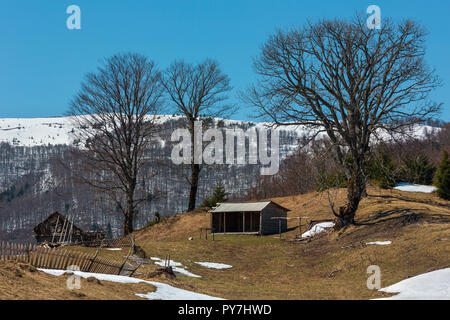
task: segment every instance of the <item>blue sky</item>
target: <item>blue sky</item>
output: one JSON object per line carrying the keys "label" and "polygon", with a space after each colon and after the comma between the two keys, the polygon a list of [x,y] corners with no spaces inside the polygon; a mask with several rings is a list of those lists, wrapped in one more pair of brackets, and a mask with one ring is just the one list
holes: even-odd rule
{"label": "blue sky", "polygon": [[[131,51],[145,54],[156,62],[160,68],[165,68],[175,59],[184,59],[189,62],[198,62],[207,57],[219,60],[223,70],[230,76],[234,89],[231,95],[232,100],[237,102],[236,93],[253,81],[252,58],[258,54],[260,46],[275,29],[301,25],[310,19],[325,17],[350,17],[357,11],[365,11],[369,4],[380,5],[382,17],[392,17],[396,19],[407,17],[413,18],[425,25],[429,32],[427,62],[436,68],[444,83],[433,95],[434,100],[444,103],[443,120],[450,121],[450,24],[448,17],[450,10],[450,2],[446,0],[412,1],[394,0],[386,1],[341,0],[312,1],[308,0],[179,0],[152,1],[134,0],[127,1],[113,0],[42,0],[38,1],[0,0],[0,117],[39,117],[65,115],[71,97],[77,92],[84,74],[97,68],[99,59],[121,52]],[[67,30],[66,25],[66,8],[73,3],[81,8],[81,30]],[[252,119],[252,110],[242,106],[233,119]]]}

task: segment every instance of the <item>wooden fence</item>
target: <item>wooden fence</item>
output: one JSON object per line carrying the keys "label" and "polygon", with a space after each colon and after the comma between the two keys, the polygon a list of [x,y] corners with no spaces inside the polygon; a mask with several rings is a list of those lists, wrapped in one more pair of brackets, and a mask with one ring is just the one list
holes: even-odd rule
{"label": "wooden fence", "polygon": [[129,254],[122,263],[102,257],[98,257],[99,250],[94,253],[85,253],[70,251],[63,248],[44,248],[33,245],[26,245],[3,242],[0,243],[0,261],[3,262],[11,261],[16,262],[23,262],[28,263],[38,268],[62,270],[66,270],[71,266],[77,266],[80,270],[85,272],[100,273],[131,276],[137,269],[141,265],[128,260]]}
{"label": "wooden fence", "polygon": [[89,247],[98,247],[100,246],[104,248],[115,248],[130,247],[134,245],[134,241],[133,241],[132,237],[122,237],[124,238],[114,239],[96,239],[91,241],[87,241],[83,242],[83,245]]}

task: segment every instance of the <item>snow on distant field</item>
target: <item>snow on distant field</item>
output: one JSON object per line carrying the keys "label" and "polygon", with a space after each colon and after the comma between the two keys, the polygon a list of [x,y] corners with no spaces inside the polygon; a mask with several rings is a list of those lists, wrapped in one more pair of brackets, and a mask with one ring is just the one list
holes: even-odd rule
{"label": "snow on distant field", "polygon": [[391,293],[398,293],[397,295],[387,298],[382,298],[377,300],[450,300],[450,268],[443,269],[423,274],[406,279],[388,287],[380,289],[380,291]]}
{"label": "snow on distant field", "polygon": [[367,242],[366,245],[389,245],[393,242],[389,241],[376,241],[372,242]]}
{"label": "snow on distant field", "polygon": [[[50,117],[46,118],[6,118],[0,119],[0,142],[7,142],[17,146],[30,146],[51,145],[72,144],[74,139],[74,135],[77,131],[72,121],[73,117]],[[259,130],[265,128],[271,128],[272,124],[268,122],[258,122],[235,120],[215,118],[216,123],[223,122],[224,125],[232,127],[233,126],[246,124]],[[280,126],[278,129],[285,132],[295,132],[299,138],[311,133],[311,130],[304,126],[296,125]],[[412,130],[411,136],[422,137],[428,132],[435,130],[435,128],[427,126],[418,126]],[[287,156],[298,147],[298,142],[294,142],[280,146]],[[172,115],[158,115],[156,121],[160,123],[170,120],[178,120],[182,116]],[[322,138],[326,137],[326,133],[320,133],[317,138]],[[387,135],[380,134],[383,139],[389,139]],[[160,141],[163,145],[165,141]],[[154,116],[148,116],[149,118]]]}
{"label": "snow on distant field", "polygon": [[54,117],[52,118],[8,118],[0,119],[0,142],[8,142],[14,145],[21,146],[35,146],[51,144],[51,145],[66,144],[72,143],[73,139],[71,136],[73,127],[70,122],[71,117]]}
{"label": "snow on distant field", "polygon": [[[77,131],[73,123],[73,117],[50,117],[48,118],[4,118],[0,119],[0,142],[7,142],[17,146],[27,146],[56,145],[65,145],[72,144],[74,139],[74,135]],[[271,123],[245,121],[224,119],[217,118],[216,122],[222,121],[226,126],[241,125],[247,123],[258,129],[268,128]],[[299,136],[303,136],[307,132],[305,128],[295,125],[282,127],[283,131],[295,131]],[[166,121],[179,119],[182,116],[172,115],[158,115],[155,122],[162,123]],[[289,151],[296,148],[296,145],[287,145],[282,146]],[[154,116],[148,116],[149,118]],[[159,142],[164,143],[164,141]]]}
{"label": "snow on distant field", "polygon": [[406,183],[399,183],[393,188],[401,191],[414,192],[432,193],[432,192],[436,191],[436,187],[433,186],[421,185]]}
{"label": "snow on distant field", "polygon": [[[181,263],[171,260],[170,259],[170,264],[169,264],[174,272],[182,274],[187,276],[199,278],[202,276],[194,274],[185,269],[185,267]],[[151,257],[151,260],[155,261],[155,265],[156,264],[160,266],[165,266],[165,261],[159,258],[155,257]]]}
{"label": "snow on distant field", "polygon": [[[200,300],[223,300],[223,299],[178,288],[162,283],[124,276],[106,274],[92,273],[77,271],[69,271],[83,278],[95,277],[99,280],[121,283],[128,283],[132,284],[139,283],[147,283],[156,287],[156,291],[144,294],[135,294],[137,296],[151,300]],[[41,271],[55,276],[59,276],[65,273],[65,270],[60,270],[38,269]]]}
{"label": "snow on distant field", "polygon": [[232,268],[232,266],[230,265],[218,263],[206,262],[195,262],[195,263],[200,265],[204,267],[216,269],[223,269]]}
{"label": "snow on distant field", "polygon": [[320,233],[326,231],[326,228],[330,228],[334,226],[335,225],[334,222],[323,222],[315,225],[309,230],[306,232],[302,234],[302,238],[311,237]]}

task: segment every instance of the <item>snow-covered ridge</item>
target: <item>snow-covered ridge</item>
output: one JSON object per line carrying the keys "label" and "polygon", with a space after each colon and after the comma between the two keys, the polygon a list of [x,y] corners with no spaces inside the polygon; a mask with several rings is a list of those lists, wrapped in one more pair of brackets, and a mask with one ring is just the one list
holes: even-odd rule
{"label": "snow-covered ridge", "polygon": [[51,118],[6,118],[0,119],[0,142],[7,142],[13,145],[20,146],[29,146],[54,145],[68,144],[72,143],[71,133],[73,128],[71,124],[70,117],[53,117]]}
{"label": "snow-covered ridge", "polygon": [[[0,142],[6,142],[16,146],[24,146],[28,147],[54,145],[69,145],[73,143],[74,138],[74,134],[78,130],[74,125],[72,117],[49,117],[47,118],[0,118]],[[216,118],[216,124],[222,123],[226,127],[230,127],[242,125],[249,125],[258,129],[267,128],[272,124],[268,122],[258,122],[238,120],[222,119]],[[300,137],[310,133],[310,130],[302,126],[297,125],[281,126],[278,130],[293,133]],[[419,137],[424,136],[426,132],[430,132],[435,128],[428,126],[419,126],[414,131],[414,136]],[[157,115],[157,121],[161,123],[173,120],[179,120],[182,116],[170,115]],[[292,149],[296,145],[287,145],[283,149]],[[386,135],[381,133],[382,139],[388,139]],[[325,137],[325,134],[320,135]]]}
{"label": "snow-covered ridge", "polygon": [[[69,145],[73,143],[74,139],[74,134],[77,130],[73,123],[73,117],[50,117],[46,118],[0,118],[0,142],[6,142],[16,146],[25,146],[27,147],[53,145]],[[221,120],[226,127],[237,125],[249,124],[257,128],[265,128],[270,123],[224,119],[216,119],[216,124]],[[179,120],[182,116],[168,115],[157,115],[157,121],[161,123],[172,120]],[[287,131],[296,131],[301,136],[305,133],[305,129],[295,125],[283,127],[282,130]]]}

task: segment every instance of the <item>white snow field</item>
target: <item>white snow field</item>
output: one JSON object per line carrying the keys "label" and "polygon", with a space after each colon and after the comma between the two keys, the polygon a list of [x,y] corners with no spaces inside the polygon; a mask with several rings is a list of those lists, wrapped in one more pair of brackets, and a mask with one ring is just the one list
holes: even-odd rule
{"label": "white snow field", "polygon": [[309,230],[302,234],[301,238],[311,237],[320,233],[326,231],[327,228],[330,228],[334,226],[336,224],[333,222],[323,222],[315,225]]}
{"label": "white snow field", "polygon": [[398,293],[397,295],[387,298],[381,298],[375,300],[450,300],[450,268],[448,268],[426,273],[406,279],[388,287],[380,289],[380,291],[391,293]]}
{"label": "white snow field", "polygon": [[[68,145],[73,143],[74,135],[79,129],[74,126],[73,117],[49,117],[47,118],[0,118],[0,142],[7,142],[17,146],[26,146],[59,145]],[[250,123],[259,129],[266,128],[271,123],[234,120],[215,118],[216,122],[223,121],[225,125],[231,126],[246,123]],[[308,131],[303,127],[296,125],[282,127],[282,130],[289,131],[296,131],[301,136],[305,135]],[[160,123],[173,119],[177,119],[181,116],[173,115],[158,115],[156,121]],[[296,145],[283,146],[288,149],[296,148]]]}
{"label": "white snow field", "polygon": [[366,245],[389,245],[393,242],[389,241],[376,241],[372,242],[367,242]]}
{"label": "white snow field", "polygon": [[[201,278],[201,276],[199,275],[194,274],[185,269],[186,267],[182,266],[184,265],[180,263],[172,260],[170,260],[170,267],[171,265],[173,271],[184,275],[192,277]],[[153,260],[155,264],[156,264],[160,266],[165,266],[165,261],[157,257],[151,257],[151,260]]]}
{"label": "white snow field", "polygon": [[401,191],[414,192],[431,193],[437,190],[437,188],[433,186],[422,185],[406,183],[399,183],[393,188]]}
{"label": "white snow field", "polygon": [[[74,126],[73,117],[47,117],[45,118],[0,118],[0,142],[7,142],[17,146],[25,146],[62,145],[68,145],[73,143],[74,135],[78,129]],[[251,125],[258,129],[273,127],[273,124],[268,122],[259,122],[235,120],[215,118],[216,124],[220,121],[229,126],[237,125],[246,123]],[[440,129],[429,126],[417,126],[410,130],[409,135],[418,138],[425,136],[425,134]],[[311,130],[304,126],[293,125],[279,127],[280,130],[287,131],[295,131],[299,137],[311,134]],[[162,123],[171,119],[178,119],[182,116],[174,115],[158,115],[155,121]],[[296,142],[295,144],[283,145],[287,155],[299,146]],[[382,140],[388,140],[391,138],[382,132],[379,133]],[[327,135],[321,132],[317,138],[323,138]],[[165,141],[160,141],[162,145]]]}
{"label": "white snow field", "polygon": [[195,262],[195,263],[207,268],[219,269],[223,269],[232,268],[232,266],[230,265],[220,263],[204,262]]}
{"label": "white snow field", "polygon": [[[167,284],[151,281],[149,281],[131,277],[105,274],[83,272],[79,271],[69,271],[74,273],[74,274],[83,278],[94,277],[102,281],[107,281],[121,283],[133,283],[131,284],[140,283],[147,283],[156,287],[156,291],[144,294],[135,294],[137,296],[151,300],[224,300],[221,298],[215,297],[186,290],[174,287]],[[52,275],[57,276],[64,274],[66,270],[37,269],[39,270]]]}

